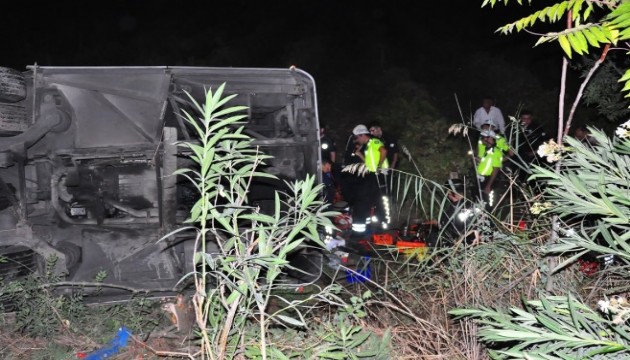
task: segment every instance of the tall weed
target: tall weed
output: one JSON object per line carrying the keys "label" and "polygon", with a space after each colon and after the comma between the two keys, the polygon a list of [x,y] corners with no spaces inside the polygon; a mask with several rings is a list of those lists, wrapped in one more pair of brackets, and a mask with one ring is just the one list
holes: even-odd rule
{"label": "tall weed", "polygon": [[[252,145],[252,139],[244,133],[241,122],[245,116],[240,114],[244,107],[225,107],[235,95],[224,96],[225,83],[214,91],[208,90],[204,104],[199,104],[190,96],[191,101],[195,106],[195,114],[184,113],[185,119],[195,130],[199,142],[185,142],[178,144],[187,150],[196,167],[177,170],[176,174],[188,178],[198,191],[199,199],[193,207],[187,222],[192,225],[178,231],[194,229],[196,233],[197,250],[195,258],[196,271],[188,276],[193,276],[196,289],[193,301],[203,356],[212,359],[233,358],[240,354],[253,358],[288,358],[293,356],[270,337],[275,329],[287,329],[287,337],[297,330],[306,331],[311,337],[315,333],[306,314],[313,310],[313,301],[331,301],[331,286],[305,300],[293,300],[282,296],[279,290],[289,288],[298,290],[309,284],[294,284],[286,277],[287,271],[300,272],[289,261],[291,255],[298,253],[321,267],[323,244],[320,239],[320,229],[333,226],[329,218],[333,215],[319,199],[321,185],[316,185],[314,176],[287,184],[288,192],[275,194],[273,213],[263,213],[260,208],[250,203],[248,197],[252,182],[262,178],[276,178],[257,169],[269,158]],[[369,338],[361,329],[351,326],[350,331],[342,333],[335,341],[344,345],[343,353],[353,357],[356,349]],[[333,296],[337,305],[344,305],[342,298]],[[326,353],[335,352],[329,345]],[[277,309],[271,311],[272,302]],[[325,359],[324,353],[317,356]],[[292,342],[288,337],[284,342]]]}

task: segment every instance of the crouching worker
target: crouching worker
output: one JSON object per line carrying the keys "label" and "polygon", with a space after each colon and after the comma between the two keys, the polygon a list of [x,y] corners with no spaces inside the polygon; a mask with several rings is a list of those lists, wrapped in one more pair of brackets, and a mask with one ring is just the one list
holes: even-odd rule
{"label": "crouching worker", "polygon": [[483,143],[483,153],[479,155],[480,159],[477,168],[477,175],[482,191],[484,203],[486,203],[489,211],[494,206],[498,196],[498,191],[495,191],[497,183],[497,178],[501,170],[503,159],[503,151],[497,147],[497,136],[495,132],[491,130],[485,130],[481,132],[481,140]]}
{"label": "crouching worker", "polygon": [[376,225],[386,229],[390,223],[389,204],[387,189],[387,180],[386,178],[388,169],[387,150],[382,142],[377,138],[372,136],[365,125],[357,125],[353,130],[353,134],[358,144],[362,145],[354,154],[361,159],[365,172],[360,181],[356,185],[356,199],[352,211],[352,227],[353,233],[363,234],[368,230],[368,226],[372,226]]}
{"label": "crouching worker", "polygon": [[427,244],[430,246],[437,246],[442,245],[450,246],[464,238],[467,244],[477,244],[480,240],[480,232],[474,227],[475,219],[481,211],[475,208],[473,203],[467,200],[465,184],[459,179],[449,179],[444,185],[446,192],[446,197],[443,210],[439,219],[440,231],[441,236],[432,240],[433,244]]}

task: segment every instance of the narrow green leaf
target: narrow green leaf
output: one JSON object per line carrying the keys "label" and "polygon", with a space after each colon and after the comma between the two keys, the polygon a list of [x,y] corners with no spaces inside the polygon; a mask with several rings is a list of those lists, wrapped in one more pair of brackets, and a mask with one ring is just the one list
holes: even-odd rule
{"label": "narrow green leaf", "polygon": [[275,315],[275,316],[283,322],[290,325],[300,327],[305,327],[305,323],[300,320],[287,316],[279,314]]}
{"label": "narrow green leaf", "polygon": [[572,10],[571,8],[572,12],[573,20],[575,21],[579,19],[581,12],[582,5],[584,1],[585,0],[574,0]]}
{"label": "narrow green leaf", "polygon": [[540,324],[544,326],[547,329],[557,334],[564,334],[565,332],[558,324],[557,322],[556,322],[551,318],[542,314],[538,314],[536,317]]}
{"label": "narrow green leaf", "polygon": [[[558,9],[561,3],[557,3],[547,8],[542,13],[546,15],[546,17],[550,19],[552,21],[556,21],[556,20],[558,16]],[[544,20],[544,18],[541,19],[539,16],[540,21]]]}
{"label": "narrow green leaf", "polygon": [[345,353],[339,352],[323,352],[323,353],[316,354],[318,355],[318,357],[325,359],[337,359],[342,360],[347,359],[347,355],[346,357]]}
{"label": "narrow green leaf", "polygon": [[232,292],[228,297],[226,300],[226,304],[229,305],[236,301],[242,294],[240,292],[236,291],[232,291]]}
{"label": "narrow green leaf", "polygon": [[608,38],[604,32],[602,27],[600,26],[595,26],[589,29],[592,34],[597,38],[598,42],[603,43],[610,43],[610,39]]}
{"label": "narrow green leaf", "polygon": [[571,59],[572,58],[571,45],[565,35],[561,35],[558,37],[558,41],[563,50],[569,59]]}
{"label": "narrow green leaf", "polygon": [[580,41],[575,34],[575,33],[572,32],[567,34],[567,38],[572,49],[579,55],[583,55],[585,49],[582,48],[582,45]]}
{"label": "narrow green leaf", "polygon": [[554,19],[553,20],[553,21],[557,21],[561,19],[564,16],[569,5],[569,1],[562,1],[559,5],[558,10]]}
{"label": "narrow green leaf", "polygon": [[586,354],[586,358],[590,358],[596,355],[604,354],[608,354],[618,352],[624,350],[628,350],[626,346],[620,345],[607,345],[609,346],[604,346],[597,349],[591,351]]}
{"label": "narrow green leaf", "polygon": [[587,21],[589,18],[594,8],[592,3],[590,2],[589,1],[586,9],[583,14],[583,17],[584,21]]}
{"label": "narrow green leaf", "polygon": [[354,336],[354,337],[352,341],[348,344],[350,348],[355,348],[361,345],[362,344],[369,338],[370,334],[369,332],[361,332]]}
{"label": "narrow green leaf", "polygon": [[585,250],[578,253],[563,261],[555,267],[552,269],[551,273],[556,273],[560,270],[565,268],[570,265],[574,263],[579,259],[585,254],[588,253],[588,250]]}
{"label": "narrow green leaf", "polygon": [[629,81],[630,79],[630,69],[629,69],[625,71],[623,75],[618,81],[618,82],[622,82]]}
{"label": "narrow green leaf", "polygon": [[584,30],[579,30],[581,31],[577,31],[574,33],[576,38],[579,43],[581,48],[582,48],[585,53],[588,53],[589,44],[584,34]]}

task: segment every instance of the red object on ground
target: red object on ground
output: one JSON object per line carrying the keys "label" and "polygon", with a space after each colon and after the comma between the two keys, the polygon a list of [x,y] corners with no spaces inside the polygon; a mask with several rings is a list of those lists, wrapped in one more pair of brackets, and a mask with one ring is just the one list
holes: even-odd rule
{"label": "red object on ground", "polygon": [[83,359],[87,357],[87,353],[82,352],[78,352],[76,355],[78,359]]}
{"label": "red object on ground", "polygon": [[527,229],[527,226],[525,221],[524,220],[520,220],[518,224],[518,226],[519,230],[524,231]]}
{"label": "red object on ground", "polygon": [[587,276],[592,276],[596,274],[599,269],[600,264],[599,262],[589,261],[581,259],[579,259],[578,262],[580,272],[581,272]]}
{"label": "red object on ground", "polygon": [[376,234],[372,234],[372,238],[375,245],[393,245],[394,243],[394,238],[392,234],[386,233],[380,233]]}

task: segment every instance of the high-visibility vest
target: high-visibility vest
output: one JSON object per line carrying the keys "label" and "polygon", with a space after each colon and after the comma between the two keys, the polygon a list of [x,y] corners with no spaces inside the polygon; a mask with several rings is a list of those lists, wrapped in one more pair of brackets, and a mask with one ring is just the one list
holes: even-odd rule
{"label": "high-visibility vest", "polygon": [[477,172],[478,174],[484,176],[488,176],[492,174],[494,168],[500,168],[502,165],[502,161],[503,155],[502,151],[494,147],[495,148],[488,149],[481,159],[479,165],[478,163]]}
{"label": "high-visibility vest", "polygon": [[[380,159],[380,153],[379,149],[385,145],[377,138],[371,138],[366,145],[365,156],[365,164],[367,168],[370,172],[375,172],[378,170],[378,166]],[[386,158],[380,167],[385,169],[389,168],[388,160]]]}

